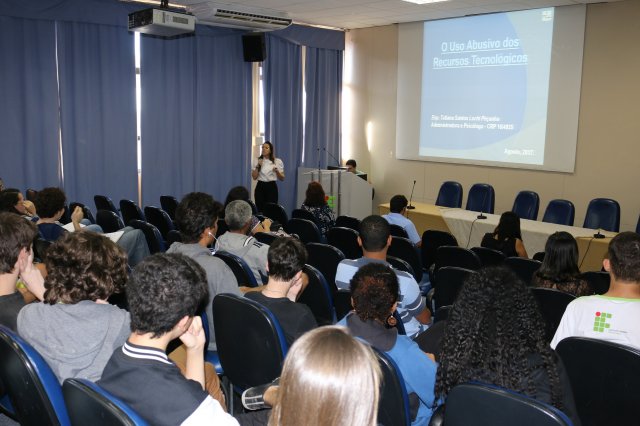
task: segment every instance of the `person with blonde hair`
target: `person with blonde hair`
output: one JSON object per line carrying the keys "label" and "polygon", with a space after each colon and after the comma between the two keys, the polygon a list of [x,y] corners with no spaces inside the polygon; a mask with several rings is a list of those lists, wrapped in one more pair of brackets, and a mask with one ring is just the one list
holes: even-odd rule
{"label": "person with blonde hair", "polygon": [[377,415],[381,374],[378,362],[370,347],[350,336],[345,328],[336,326],[329,326],[316,329],[305,334],[290,348],[284,363],[277,399],[269,421],[270,426],[306,425],[341,426],[373,426],[377,424]]}

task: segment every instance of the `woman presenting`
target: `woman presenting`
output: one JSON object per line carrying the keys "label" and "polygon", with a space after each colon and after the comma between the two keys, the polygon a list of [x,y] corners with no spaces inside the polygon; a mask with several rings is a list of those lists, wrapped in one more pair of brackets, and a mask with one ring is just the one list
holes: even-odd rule
{"label": "woman presenting", "polygon": [[257,163],[252,170],[252,177],[257,183],[254,194],[256,207],[261,213],[265,204],[269,202],[274,203],[278,203],[278,191],[276,179],[283,181],[285,177],[282,159],[276,158],[275,159],[273,145],[268,141],[262,145],[262,155],[258,158]]}

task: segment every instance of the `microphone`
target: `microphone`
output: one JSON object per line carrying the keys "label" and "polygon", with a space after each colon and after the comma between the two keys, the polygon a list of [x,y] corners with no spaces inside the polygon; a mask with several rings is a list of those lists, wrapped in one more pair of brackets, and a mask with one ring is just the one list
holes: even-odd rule
{"label": "microphone", "polygon": [[604,239],[605,237],[605,235],[600,232],[600,229],[597,230],[599,231],[595,234],[593,234],[593,237],[596,239]]}
{"label": "microphone", "polygon": [[415,209],[415,206],[412,205],[412,199],[413,193],[415,188],[416,180],[414,180],[413,183],[412,189],[410,197],[408,206],[406,207],[408,210],[412,210]]}
{"label": "microphone", "polygon": [[481,205],[481,209],[480,213],[477,217],[477,219],[487,219],[487,216],[484,215],[482,211],[482,207],[484,207],[484,204],[486,200],[487,194],[487,192],[485,192],[483,196],[482,202]]}
{"label": "microphone", "polygon": [[338,166],[340,166],[340,161],[334,156],[325,148],[323,147],[324,152],[325,152],[335,161]]}

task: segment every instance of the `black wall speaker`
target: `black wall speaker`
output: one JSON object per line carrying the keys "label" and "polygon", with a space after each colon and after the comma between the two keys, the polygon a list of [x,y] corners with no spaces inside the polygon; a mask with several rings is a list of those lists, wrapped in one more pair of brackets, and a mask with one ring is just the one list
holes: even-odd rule
{"label": "black wall speaker", "polygon": [[261,31],[256,33],[250,33],[242,35],[244,61],[249,62],[260,62],[265,60],[266,56],[265,35]]}

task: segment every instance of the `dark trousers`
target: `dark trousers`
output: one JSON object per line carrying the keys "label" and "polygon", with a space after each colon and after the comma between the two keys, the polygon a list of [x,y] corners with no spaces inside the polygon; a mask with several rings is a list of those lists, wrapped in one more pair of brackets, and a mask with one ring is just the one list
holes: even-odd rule
{"label": "dark trousers", "polygon": [[255,202],[258,211],[262,212],[265,204],[270,202],[278,204],[278,190],[277,183],[274,181],[268,182],[258,181],[254,192]]}

